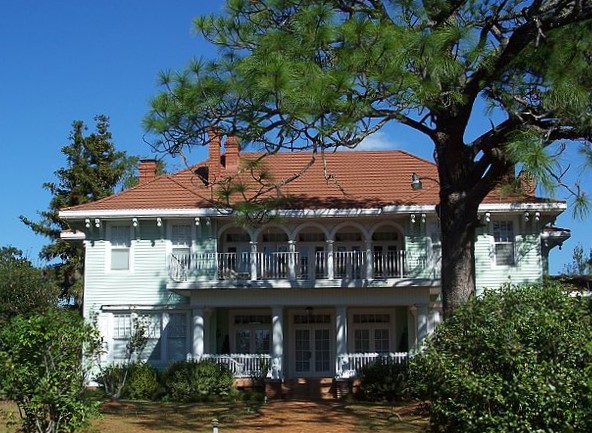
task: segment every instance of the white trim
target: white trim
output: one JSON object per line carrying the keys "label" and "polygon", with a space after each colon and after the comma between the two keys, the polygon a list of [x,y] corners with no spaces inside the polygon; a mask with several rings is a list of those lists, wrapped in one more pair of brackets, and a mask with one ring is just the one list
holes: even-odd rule
{"label": "white trim", "polygon": [[[89,211],[77,210],[65,210],[59,212],[59,217],[64,219],[103,218],[109,219],[122,218],[153,218],[198,217],[204,216],[217,217],[228,217],[233,215],[230,209],[203,208],[179,209],[135,209],[113,210],[93,210]],[[281,210],[270,213],[279,216],[301,218],[370,216],[374,215],[418,213],[435,214],[435,204],[428,205],[390,205],[379,208],[362,208],[340,209],[329,208],[321,209]],[[555,212],[562,212],[568,208],[565,202],[554,201],[543,203],[487,203],[479,205],[479,212],[507,212],[533,210]]]}

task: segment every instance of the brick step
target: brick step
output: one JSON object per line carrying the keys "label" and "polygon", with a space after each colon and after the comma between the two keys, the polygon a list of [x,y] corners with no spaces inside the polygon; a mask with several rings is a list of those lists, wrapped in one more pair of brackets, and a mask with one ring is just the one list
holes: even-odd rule
{"label": "brick step", "polygon": [[334,378],[297,378],[286,380],[282,387],[282,394],[284,398],[293,399],[335,399],[334,386]]}

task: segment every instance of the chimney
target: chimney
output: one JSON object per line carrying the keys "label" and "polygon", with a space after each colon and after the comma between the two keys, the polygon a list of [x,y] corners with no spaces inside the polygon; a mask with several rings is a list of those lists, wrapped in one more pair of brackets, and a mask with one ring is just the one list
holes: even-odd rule
{"label": "chimney", "polygon": [[228,136],[225,142],[225,167],[227,171],[237,172],[239,164],[239,142],[237,137],[233,136]]}
{"label": "chimney", "polygon": [[523,170],[519,172],[518,178],[520,182],[520,186],[524,194],[531,197],[535,196],[536,188],[536,180],[533,174]]}
{"label": "chimney", "polygon": [[143,159],[139,161],[139,184],[142,185],[151,181],[156,178],[157,164],[156,160],[152,159]]}
{"label": "chimney", "polygon": [[208,174],[208,181],[210,184],[214,182],[218,179],[220,172],[221,168],[220,145],[221,145],[220,140],[219,130],[216,128],[211,128],[207,131],[209,139],[209,151]]}

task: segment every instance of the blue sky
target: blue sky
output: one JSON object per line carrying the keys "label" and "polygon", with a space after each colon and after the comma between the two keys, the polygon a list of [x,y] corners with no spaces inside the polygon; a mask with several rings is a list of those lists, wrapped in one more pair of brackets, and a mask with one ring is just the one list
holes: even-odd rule
{"label": "blue sky", "polygon": [[[51,195],[41,187],[43,183],[54,180],[54,172],[66,163],[59,149],[67,143],[73,120],[82,120],[92,127],[95,114],[107,114],[111,120],[111,129],[116,147],[131,154],[146,157],[153,156],[149,147],[144,142],[145,134],[140,122],[149,108],[149,99],[158,92],[157,77],[160,70],[177,70],[186,65],[191,57],[212,56],[216,51],[202,39],[192,33],[192,19],[198,15],[222,12],[223,0],[177,0],[106,0],[96,1],[64,0],[22,0],[3,3],[0,16],[0,144],[2,151],[0,158],[0,195],[2,202],[0,217],[0,246],[12,245],[22,249],[33,261],[46,240],[34,234],[18,220],[20,214],[35,219],[36,211],[46,209]],[[572,248],[580,242],[588,252],[592,245],[591,232],[585,221],[573,221],[568,210],[556,223],[572,229],[572,238],[560,252],[556,248],[551,254],[552,271],[560,270],[570,261]],[[403,148],[427,158],[432,154],[432,148],[423,137],[391,129],[375,136],[368,145],[378,148]],[[203,159],[206,153],[200,150],[191,154],[195,161]],[[168,161],[168,168],[181,167],[178,161]],[[589,176],[585,186],[592,191],[592,183]]]}

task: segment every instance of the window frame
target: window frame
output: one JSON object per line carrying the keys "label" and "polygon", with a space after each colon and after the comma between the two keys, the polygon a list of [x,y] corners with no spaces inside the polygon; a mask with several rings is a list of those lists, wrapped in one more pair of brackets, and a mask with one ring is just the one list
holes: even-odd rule
{"label": "window frame", "polygon": [[[493,266],[497,268],[506,268],[515,267],[517,264],[517,253],[516,248],[517,244],[516,225],[515,219],[511,218],[500,218],[492,219],[490,232],[492,247],[492,256]],[[498,246],[507,246],[510,245],[511,257],[511,261],[499,263],[499,259],[502,255],[498,253]],[[503,239],[512,239],[510,240],[501,240]]]}
{"label": "window frame", "polygon": [[[134,238],[133,234],[134,230],[131,223],[121,221],[121,222],[114,221],[109,223],[107,226],[107,245],[105,257],[105,266],[106,272],[115,273],[126,273],[133,272],[134,268]],[[113,268],[113,251],[127,251],[128,255],[128,264],[127,268]],[[127,240],[129,244],[125,247],[114,242],[120,239],[114,239],[114,231],[118,231],[120,228],[129,230],[129,235]]]}

